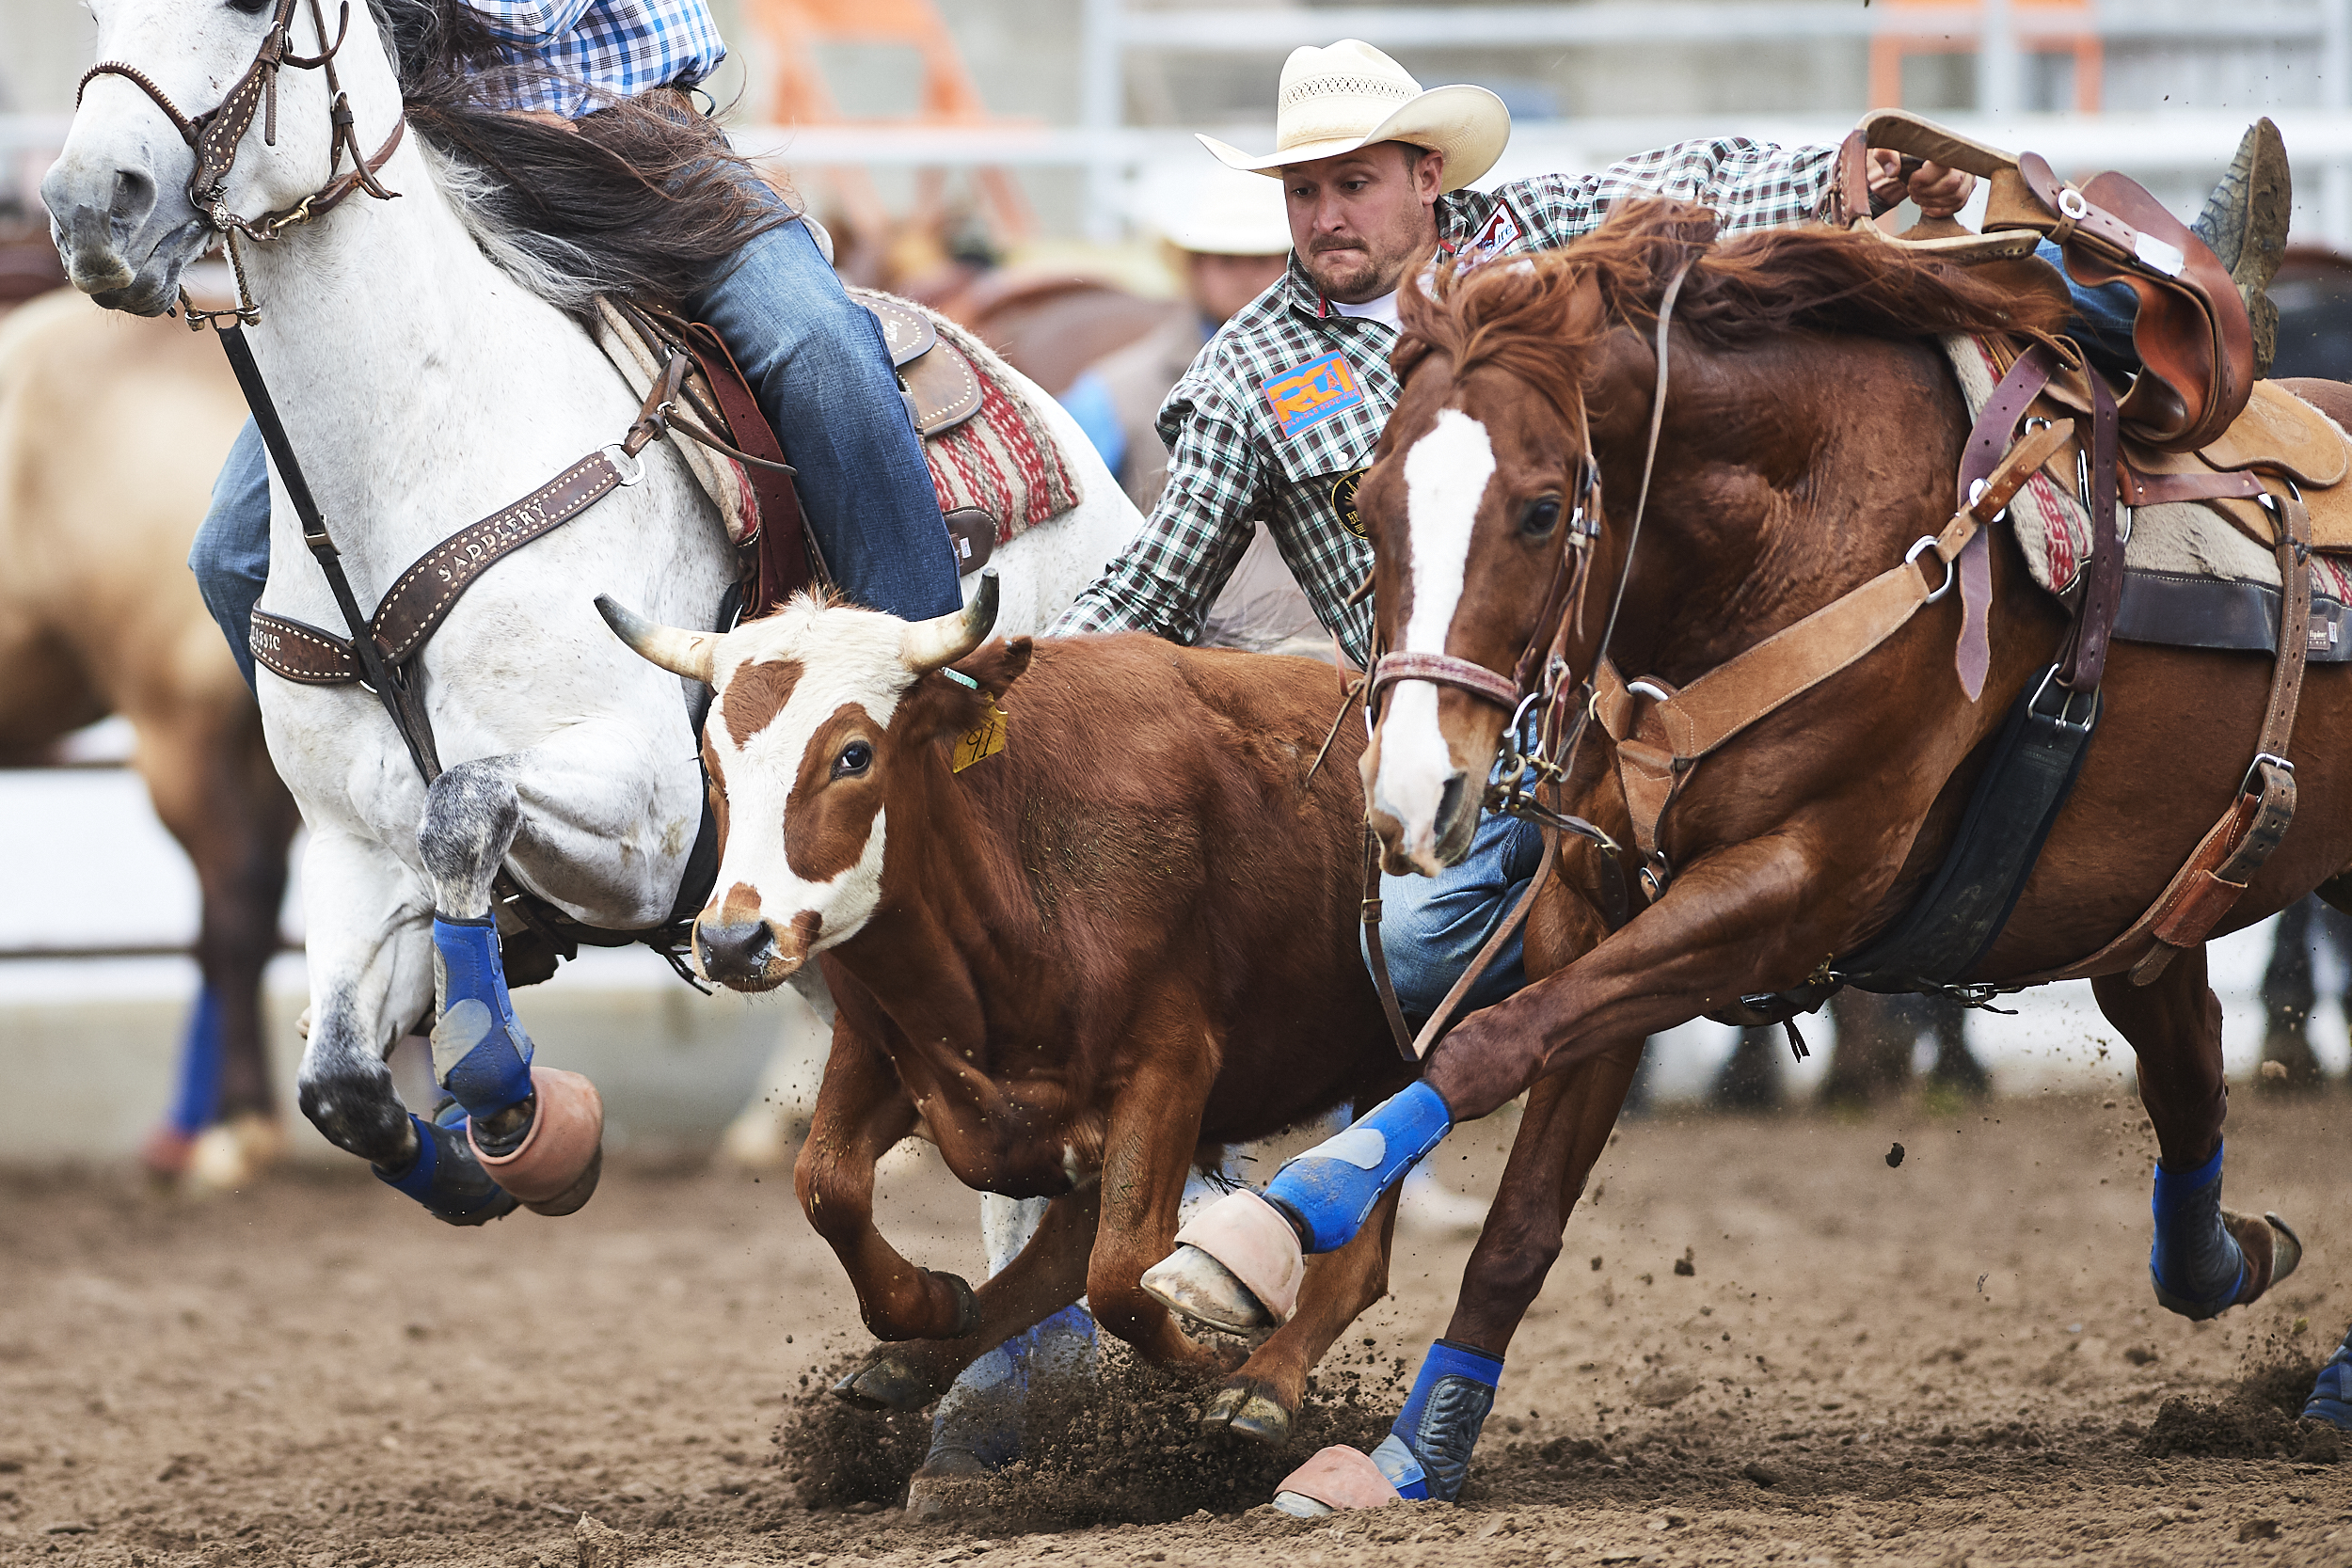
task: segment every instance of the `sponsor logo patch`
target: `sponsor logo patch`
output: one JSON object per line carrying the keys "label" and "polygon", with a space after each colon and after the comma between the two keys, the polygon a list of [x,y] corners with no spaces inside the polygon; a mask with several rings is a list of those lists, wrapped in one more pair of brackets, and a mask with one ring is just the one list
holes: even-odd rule
{"label": "sponsor logo patch", "polygon": [[1465,251],[1483,257],[1490,257],[1518,247],[1524,237],[1524,230],[1506,202],[1499,201],[1486,222],[1464,247]]}
{"label": "sponsor logo patch", "polygon": [[1357,505],[1357,495],[1361,481],[1368,469],[1359,467],[1338,478],[1330,487],[1330,500],[1340,521],[1348,531],[1359,539],[1367,536]]}
{"label": "sponsor logo patch", "polygon": [[1262,386],[1284,438],[1292,438],[1324,420],[1365,403],[1365,395],[1355,373],[1342,352],[1335,351],[1264,380]]}

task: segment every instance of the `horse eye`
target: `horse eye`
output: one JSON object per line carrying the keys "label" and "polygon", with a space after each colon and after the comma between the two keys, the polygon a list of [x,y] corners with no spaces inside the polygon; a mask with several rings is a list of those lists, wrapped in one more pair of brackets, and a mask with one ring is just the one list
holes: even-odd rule
{"label": "horse eye", "polygon": [[247,15],[259,15],[270,7],[271,0],[227,0],[230,7],[240,13]]}
{"label": "horse eye", "polygon": [[853,777],[864,774],[869,768],[873,756],[872,748],[866,740],[852,740],[842,750],[832,769],[833,778]]}
{"label": "horse eye", "polygon": [[1561,501],[1557,496],[1543,496],[1530,502],[1520,517],[1521,531],[1530,537],[1540,539],[1549,536],[1558,526],[1561,516]]}

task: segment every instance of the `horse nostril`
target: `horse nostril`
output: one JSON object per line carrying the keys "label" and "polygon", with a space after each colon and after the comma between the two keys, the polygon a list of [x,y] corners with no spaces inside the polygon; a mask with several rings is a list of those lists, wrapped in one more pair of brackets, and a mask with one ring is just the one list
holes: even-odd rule
{"label": "horse nostril", "polygon": [[1443,784],[1434,824],[1435,832],[1442,838],[1454,822],[1462,803],[1468,777],[1459,771],[1450,774]]}
{"label": "horse nostril", "polygon": [[126,168],[117,171],[113,198],[109,207],[109,216],[116,221],[134,227],[144,220],[154,208],[157,189],[153,179],[142,170]]}
{"label": "horse nostril", "polygon": [[715,973],[748,974],[764,968],[772,951],[771,935],[765,922],[699,923],[694,930],[707,967]]}

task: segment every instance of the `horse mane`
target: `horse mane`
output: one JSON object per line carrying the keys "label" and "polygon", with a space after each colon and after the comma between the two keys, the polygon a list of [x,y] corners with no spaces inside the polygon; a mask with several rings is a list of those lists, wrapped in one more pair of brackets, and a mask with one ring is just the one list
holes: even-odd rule
{"label": "horse mane", "polygon": [[592,112],[567,122],[505,110],[517,89],[548,83],[575,101],[586,93],[582,83],[540,64],[517,59],[465,0],[370,0],[397,70],[408,124],[479,247],[519,283],[585,324],[595,319],[594,296],[609,292],[674,309],[721,278],[744,243],[794,215],[758,200],[749,184],[759,178],[684,94],[656,90],[625,100],[591,101]]}
{"label": "horse mane", "polygon": [[[1535,388],[1564,411],[1576,406],[1582,356],[1618,325],[1654,326],[1664,287],[1679,266],[1692,264],[1672,313],[1675,324],[1712,349],[1735,349],[1782,333],[1815,332],[1896,338],[2059,330],[2067,311],[2057,293],[2020,293],[1986,274],[1902,250],[1877,239],[1823,225],[1780,228],[1721,244],[1713,211],[1679,201],[1646,200],[1619,205],[1600,229],[1559,250],[1502,261],[1440,265],[1400,294],[1402,332],[1391,360],[1401,381],[1432,354],[1448,357],[1457,377],[1483,363],[1504,370]],[[1578,302],[1587,278],[1597,286],[1600,309]]]}

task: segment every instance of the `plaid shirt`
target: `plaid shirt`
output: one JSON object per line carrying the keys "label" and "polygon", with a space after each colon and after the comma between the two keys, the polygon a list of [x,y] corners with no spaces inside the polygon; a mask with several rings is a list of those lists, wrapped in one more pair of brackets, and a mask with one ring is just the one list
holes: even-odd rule
{"label": "plaid shirt", "polygon": [[[1208,343],[1161,407],[1157,429],[1171,451],[1168,488],[1125,554],[1048,629],[1057,635],[1139,628],[1188,644],[1199,638],[1207,611],[1263,519],[1320,618],[1360,667],[1369,657],[1373,607],[1343,603],[1372,566],[1372,551],[1354,517],[1353,491],[1401,390],[1388,362],[1396,331],[1384,324],[1330,311],[1294,256],[1286,277],[1232,317]],[[1436,213],[1440,240],[1449,249],[1540,250],[1559,247],[1598,227],[1613,202],[1630,196],[1666,196],[1713,207],[1726,234],[1820,218],[1834,181],[1835,148],[1783,149],[1735,138],[1686,142],[1629,158],[1594,176],[1551,175],[1505,184],[1490,194],[1463,191],[1439,197]]]}
{"label": "plaid shirt", "polygon": [[556,79],[528,78],[509,87],[511,108],[549,111],[570,118],[655,87],[689,87],[707,77],[723,59],[727,51],[705,0],[468,0],[500,40],[513,46],[516,58],[551,70]]}

